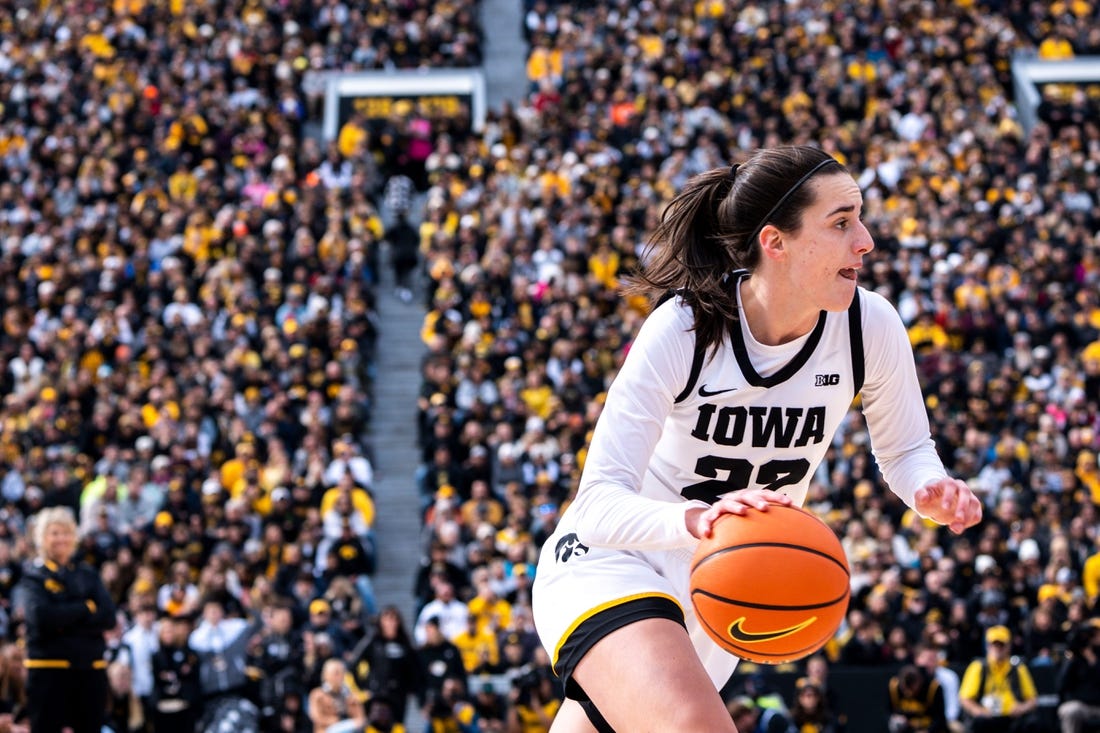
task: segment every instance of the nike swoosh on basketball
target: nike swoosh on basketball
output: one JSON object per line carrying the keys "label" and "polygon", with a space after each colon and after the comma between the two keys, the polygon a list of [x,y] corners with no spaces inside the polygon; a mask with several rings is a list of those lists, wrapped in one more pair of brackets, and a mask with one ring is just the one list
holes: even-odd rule
{"label": "nike swoosh on basketball", "polygon": [[707,389],[706,385],[702,385],[698,391],[699,396],[704,397],[710,397],[737,390],[737,387],[714,390],[712,391]]}
{"label": "nike swoosh on basketball", "polygon": [[742,643],[759,643],[779,638],[796,633],[805,628],[818,619],[814,616],[794,626],[779,630],[760,632],[750,632],[743,629],[745,617],[738,618],[730,626],[728,632],[731,638]]}

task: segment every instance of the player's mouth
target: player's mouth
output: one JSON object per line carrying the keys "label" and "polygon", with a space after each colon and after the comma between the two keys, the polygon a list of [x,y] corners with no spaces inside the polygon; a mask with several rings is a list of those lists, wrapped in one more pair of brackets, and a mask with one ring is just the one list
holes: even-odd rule
{"label": "player's mouth", "polygon": [[839,271],[840,276],[846,279],[851,280],[856,280],[858,276],[858,268],[844,268]]}

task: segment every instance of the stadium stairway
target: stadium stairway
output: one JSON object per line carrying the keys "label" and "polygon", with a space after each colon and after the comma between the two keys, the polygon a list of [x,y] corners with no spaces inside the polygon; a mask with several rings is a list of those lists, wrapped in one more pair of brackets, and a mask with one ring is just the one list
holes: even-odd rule
{"label": "stadium stairway", "polygon": [[418,297],[407,303],[397,297],[387,248],[383,247],[383,267],[377,293],[379,332],[376,352],[373,407],[370,425],[370,450],[376,475],[373,487],[378,511],[374,529],[378,554],[376,571],[373,577],[375,595],[380,606],[396,605],[411,628],[415,604],[413,593],[414,580],[420,557],[420,509],[415,477],[419,459],[416,430],[416,399],[420,384],[420,364],[425,348],[419,334],[425,312]]}
{"label": "stadium stairway", "polygon": [[[419,335],[424,313],[420,296],[407,303],[397,297],[387,247],[382,246],[380,282],[376,289],[379,332],[376,351],[373,408],[369,429],[371,458],[375,470],[374,493],[378,512],[374,528],[377,551],[377,566],[372,579],[378,606],[394,605],[400,610],[410,632],[415,618],[414,581],[420,558],[420,502],[414,479],[419,459],[416,430],[416,398],[420,385],[420,362],[426,349]],[[410,705],[409,731],[417,733],[425,729],[415,705]]]}
{"label": "stadium stairway", "polygon": [[488,108],[499,111],[503,101],[511,101],[515,107],[526,93],[527,84],[526,73],[526,63],[527,49],[522,30],[524,7],[522,0],[484,0],[480,4],[480,23],[485,32],[483,43],[483,70],[486,82]]}
{"label": "stadium stairway", "polygon": [[[400,609],[410,631],[415,620],[414,582],[421,555],[420,499],[414,482],[419,460],[416,431],[416,399],[421,381],[420,363],[426,349],[418,334],[425,314],[419,292],[408,304],[397,297],[387,247],[383,245],[377,299],[380,332],[376,354],[373,407],[370,428],[370,450],[375,472],[374,490],[378,511],[374,530],[378,555],[373,580],[375,595],[380,606],[393,605]],[[481,4],[481,23],[486,30],[483,63],[489,108],[499,110],[505,100],[517,103],[526,92],[526,46],[522,36],[523,0],[484,0]],[[415,704],[410,704],[405,726],[410,733],[424,732],[427,722]]]}
{"label": "stadium stairway", "polygon": [[[378,551],[377,568],[372,580],[378,604],[399,607],[410,629],[415,619],[414,580],[420,557],[420,503],[414,480],[419,458],[416,436],[416,399],[421,380],[420,363],[426,349],[418,334],[425,314],[419,292],[410,303],[402,301],[396,294],[388,246],[384,244],[380,253],[380,279],[377,289],[379,333],[375,367],[373,407],[370,425],[370,452],[376,475],[374,489],[378,510],[374,534]],[[498,109],[504,99],[516,100],[524,94],[526,49],[522,34],[522,0],[486,0],[481,7],[482,22],[486,30],[484,69],[488,82],[490,106]],[[416,201],[411,210],[416,213],[423,201]]]}

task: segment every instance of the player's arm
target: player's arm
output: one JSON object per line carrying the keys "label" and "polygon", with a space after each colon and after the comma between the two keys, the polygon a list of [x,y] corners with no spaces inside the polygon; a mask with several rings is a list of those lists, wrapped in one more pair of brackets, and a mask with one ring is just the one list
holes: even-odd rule
{"label": "player's arm", "polygon": [[886,299],[874,293],[864,293],[863,328],[866,374],[863,392],[863,410],[870,431],[873,453],[888,485],[904,502],[922,515],[959,532],[981,520],[981,503],[964,481],[948,476],[931,437],[924,398],[917,376],[911,347],[900,317]]}
{"label": "player's arm", "polygon": [[694,350],[690,311],[673,299],[654,310],[643,324],[610,388],[591,440],[578,492],[568,511],[575,515],[578,535],[586,545],[641,549],[669,549],[693,544],[695,539],[688,529],[684,514],[690,507],[707,508],[704,502],[664,502],[642,496],[639,492],[648,465],[677,395],[688,381]]}

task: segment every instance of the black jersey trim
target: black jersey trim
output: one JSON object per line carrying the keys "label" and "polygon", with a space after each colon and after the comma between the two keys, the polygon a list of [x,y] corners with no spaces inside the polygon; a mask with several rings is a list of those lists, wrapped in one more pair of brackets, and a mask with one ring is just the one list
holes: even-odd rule
{"label": "black jersey trim", "polygon": [[705,359],[705,349],[702,343],[696,337],[691,368],[687,382],[683,390],[675,397],[674,402],[679,403],[685,400],[692,392],[700,376]]}
{"label": "black jersey trim", "polygon": [[861,308],[861,297],[859,288],[857,288],[848,311],[853,381],[854,385],[853,398],[859,395],[863,387],[865,376],[865,356],[862,331]]}
{"label": "black jersey trim", "polygon": [[771,376],[763,377],[757,373],[748,354],[740,322],[734,323],[731,328],[730,335],[734,353],[742,373],[749,385],[767,388],[773,387],[786,381],[799,371],[809,360],[821,340],[826,325],[827,315],[826,311],[821,311],[817,323],[806,342],[797,354],[785,365]]}
{"label": "black jersey trim", "polygon": [[[674,399],[674,403],[679,403],[686,399],[691,393],[697,381],[702,369],[705,356],[705,349],[696,337],[692,363],[687,382],[684,388]],[[676,296],[685,296],[687,291],[683,289],[674,289],[666,292],[658,301],[655,308]]]}
{"label": "black jersey trim", "polygon": [[[693,357],[688,379],[683,389],[674,399],[674,403],[679,403],[685,400],[691,393],[701,373],[705,357],[705,349],[695,333]],[[677,295],[684,297],[688,291],[681,289],[669,290],[657,303],[658,306]]]}
{"label": "black jersey trim", "polygon": [[678,289],[672,289],[664,293],[657,301],[653,307],[653,311],[667,301],[678,295],[682,295],[685,291]]}

